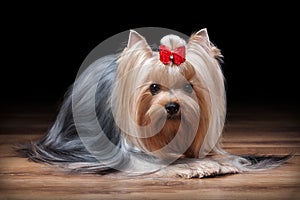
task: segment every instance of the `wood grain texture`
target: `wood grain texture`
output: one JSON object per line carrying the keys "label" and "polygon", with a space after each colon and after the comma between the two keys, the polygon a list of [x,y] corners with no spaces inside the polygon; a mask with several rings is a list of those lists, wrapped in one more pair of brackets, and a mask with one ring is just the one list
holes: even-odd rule
{"label": "wood grain texture", "polygon": [[16,157],[12,149],[13,145],[20,142],[39,138],[48,128],[55,116],[55,106],[54,105],[35,106],[7,108],[0,114],[0,199],[119,199],[257,199],[300,199],[300,115],[298,111],[287,107],[261,106],[238,106],[229,108],[223,140],[224,149],[236,154],[281,155],[293,152],[295,156],[284,165],[272,170],[250,173],[229,175],[203,179],[159,178],[150,176],[127,177],[116,174],[103,176],[97,175],[68,174],[46,165],[30,162],[23,158]]}

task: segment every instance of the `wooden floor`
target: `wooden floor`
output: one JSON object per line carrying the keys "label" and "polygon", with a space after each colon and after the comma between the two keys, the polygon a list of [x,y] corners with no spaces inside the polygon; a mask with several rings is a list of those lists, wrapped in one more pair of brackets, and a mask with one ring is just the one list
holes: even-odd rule
{"label": "wooden floor", "polygon": [[275,169],[261,172],[229,175],[201,179],[165,178],[155,178],[150,176],[136,177],[121,177],[117,175],[70,175],[57,172],[52,168],[41,164],[29,162],[25,159],[16,157],[11,149],[13,144],[31,139],[39,138],[48,128],[55,116],[56,109],[55,105],[41,105],[37,106],[25,106],[3,107],[0,116],[0,199],[91,199],[256,199],[300,199],[300,118],[299,109],[295,110],[284,106],[269,105],[259,106],[246,105],[229,107],[224,136],[224,148],[230,152],[237,154],[273,154],[282,155],[293,152],[295,156],[284,165]]}

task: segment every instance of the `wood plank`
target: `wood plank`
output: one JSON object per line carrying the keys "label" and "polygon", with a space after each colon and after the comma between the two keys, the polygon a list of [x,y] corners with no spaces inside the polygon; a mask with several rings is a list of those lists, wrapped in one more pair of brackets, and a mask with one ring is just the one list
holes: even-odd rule
{"label": "wood plank", "polygon": [[[24,109],[21,115],[17,109],[8,113],[0,113],[0,126],[1,130],[0,139],[0,199],[103,199],[256,199],[300,199],[300,130],[299,115],[293,111],[280,108],[280,112],[269,108],[265,109],[258,107],[244,111],[242,106],[234,109],[230,109],[223,139],[224,148],[228,151],[235,154],[284,155],[291,152],[295,153],[294,157],[281,167],[266,171],[220,176],[211,178],[197,179],[170,178],[147,176],[127,177],[120,174],[101,175],[81,174],[71,174],[58,170],[54,167],[27,161],[27,159],[16,157],[12,149],[13,145],[19,142],[37,139],[46,131],[54,115],[46,108]],[[40,110],[45,111],[41,115]]]}

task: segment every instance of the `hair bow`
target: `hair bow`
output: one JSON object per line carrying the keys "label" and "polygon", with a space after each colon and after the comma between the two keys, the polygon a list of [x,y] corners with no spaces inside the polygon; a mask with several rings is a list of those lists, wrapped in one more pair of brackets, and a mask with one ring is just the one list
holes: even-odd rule
{"label": "hair bow", "polygon": [[172,62],[176,65],[179,65],[185,61],[185,47],[183,46],[178,47],[178,48],[173,51],[171,51],[164,45],[160,45],[159,49],[160,59],[161,62],[166,65],[166,64],[170,64],[168,63]]}

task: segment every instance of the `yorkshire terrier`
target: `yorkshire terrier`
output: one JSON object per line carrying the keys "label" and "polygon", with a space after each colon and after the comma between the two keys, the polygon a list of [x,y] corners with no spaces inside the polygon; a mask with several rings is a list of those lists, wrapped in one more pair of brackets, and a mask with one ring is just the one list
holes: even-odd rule
{"label": "yorkshire terrier", "polygon": [[187,41],[174,34],[165,35],[160,41],[159,49],[152,49],[145,38],[136,31],[131,29],[127,45],[121,53],[105,56],[92,63],[78,78],[67,92],[55,122],[43,138],[20,147],[17,151],[31,160],[58,166],[73,172],[102,174],[114,172],[122,172],[126,174],[139,174],[152,173],[164,176],[196,177],[200,178],[208,176],[257,170],[268,169],[278,166],[287,160],[291,156],[243,156],[230,154],[221,148],[221,138],[226,116],[226,96],[224,84],[224,78],[221,67],[222,61],[221,51],[210,41],[206,28],[201,30],[192,34]]}

